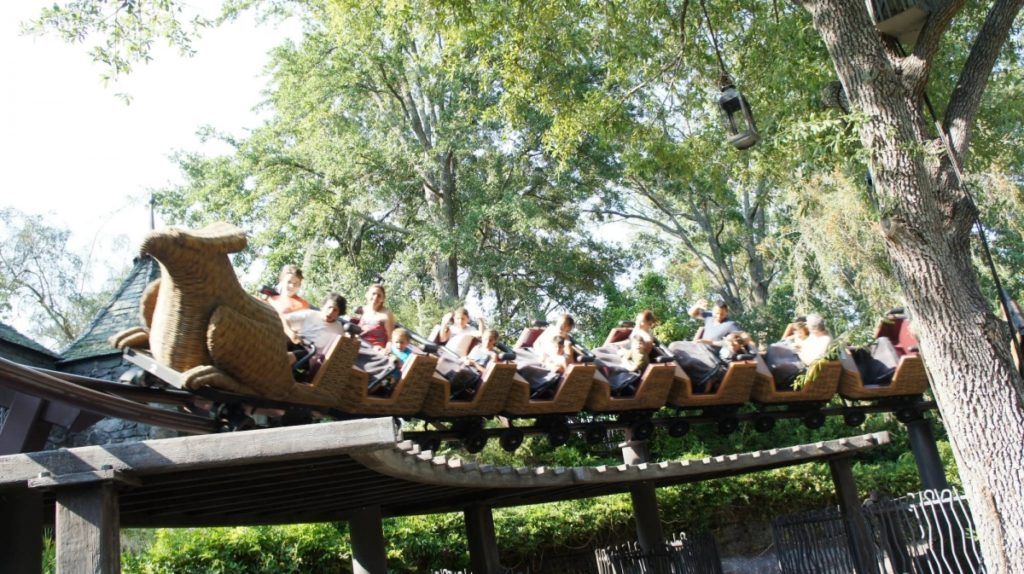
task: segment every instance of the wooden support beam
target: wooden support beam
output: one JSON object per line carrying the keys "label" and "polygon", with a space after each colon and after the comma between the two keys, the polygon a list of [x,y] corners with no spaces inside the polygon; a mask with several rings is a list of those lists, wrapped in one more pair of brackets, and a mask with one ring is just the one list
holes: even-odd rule
{"label": "wooden support beam", "polygon": [[57,574],[118,574],[120,570],[120,552],[118,498],[115,485],[111,482],[101,482],[88,485],[58,489],[56,499],[56,520],[55,525],[57,550],[56,554]]}
{"label": "wooden support beam", "polygon": [[43,502],[41,493],[23,488],[0,493],[0,571],[16,573],[37,574],[42,573],[43,531]]}
{"label": "wooden support beam", "polygon": [[876,574],[877,568],[870,551],[871,545],[868,528],[861,510],[861,506],[849,456],[835,459],[829,461],[832,478],[835,485],[840,504],[840,510],[846,525],[851,556],[856,574]]}
{"label": "wooden support beam", "polygon": [[930,421],[922,415],[906,423],[911,448],[919,473],[924,490],[944,490],[950,488],[940,456]]}
{"label": "wooden support beam", "polygon": [[0,455],[43,450],[52,425],[46,422],[42,416],[47,406],[46,402],[39,398],[23,393],[15,393],[12,400],[6,417],[0,427]]}
{"label": "wooden support beam", "polygon": [[177,472],[288,460],[297,460],[378,449],[393,445],[399,440],[400,433],[391,417],[339,422],[165,439],[10,455],[0,457],[0,487],[21,485],[45,472],[54,476],[101,470],[108,467],[114,470],[132,471],[138,475]]}
{"label": "wooden support beam", "polygon": [[[637,539],[642,549],[649,552],[661,547],[664,543],[665,539],[661,524],[655,486],[648,482],[640,482],[629,485],[629,490],[634,513],[637,533]],[[648,440],[638,441],[632,440],[632,429],[626,429],[626,441],[620,445],[624,463],[628,465],[638,465],[647,463],[650,457]]]}
{"label": "wooden support beam", "polygon": [[386,574],[387,570],[386,561],[386,549],[383,536],[381,511],[379,506],[372,506],[353,511],[349,516],[350,535],[352,551],[353,574]]}
{"label": "wooden support beam", "polygon": [[478,504],[472,504],[464,510],[467,538],[471,561],[472,571],[478,574],[498,574],[505,570],[501,567],[492,510],[489,506]]}

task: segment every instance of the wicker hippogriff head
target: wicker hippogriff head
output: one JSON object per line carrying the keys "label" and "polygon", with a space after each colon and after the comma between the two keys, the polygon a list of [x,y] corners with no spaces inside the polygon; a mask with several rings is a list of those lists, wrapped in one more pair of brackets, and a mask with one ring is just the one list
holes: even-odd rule
{"label": "wicker hippogriff head", "polygon": [[247,246],[247,239],[244,231],[234,225],[223,222],[216,222],[198,230],[189,230],[172,227],[150,232],[144,239],[140,248],[140,254],[152,256],[164,265],[178,268],[197,257],[206,258],[216,255],[224,255],[241,251]]}
{"label": "wicker hippogriff head", "polygon": [[[273,385],[265,376],[272,373],[271,380],[290,380],[290,373],[284,351],[286,340],[280,320],[273,310],[247,293],[239,282],[228,255],[244,248],[247,242],[244,232],[236,226],[225,223],[216,223],[197,230],[169,228],[151,232],[143,241],[141,252],[155,257],[161,268],[161,277],[155,296],[150,324],[149,341],[154,358],[164,365],[182,372],[202,366],[215,366],[231,376],[259,386]],[[269,360],[275,364],[252,369],[247,365]]]}

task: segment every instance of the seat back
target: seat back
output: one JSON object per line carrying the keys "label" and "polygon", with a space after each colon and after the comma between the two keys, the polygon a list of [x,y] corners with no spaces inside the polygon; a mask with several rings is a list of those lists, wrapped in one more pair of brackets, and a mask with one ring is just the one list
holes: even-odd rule
{"label": "seat back", "polygon": [[536,340],[544,330],[544,327],[528,327],[522,331],[514,346],[516,348],[531,348]]}
{"label": "seat back", "polygon": [[633,328],[620,326],[612,329],[609,333],[603,345],[608,345],[628,340]]}
{"label": "seat back", "polygon": [[918,341],[911,331],[909,325],[909,320],[903,316],[892,316],[885,319],[881,322],[876,330],[876,338],[883,337],[887,337],[892,342],[898,356],[911,355],[916,355],[918,352]]}

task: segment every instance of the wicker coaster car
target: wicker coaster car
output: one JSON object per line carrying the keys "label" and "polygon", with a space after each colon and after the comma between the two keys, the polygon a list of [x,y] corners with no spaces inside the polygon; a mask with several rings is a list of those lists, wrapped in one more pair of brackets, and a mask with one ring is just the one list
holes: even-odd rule
{"label": "wicker coaster car", "polygon": [[919,354],[917,338],[910,331],[909,320],[900,312],[893,312],[876,328],[876,342],[869,347],[841,352],[842,375],[839,386],[839,394],[845,398],[856,400],[887,397],[920,395],[928,388],[927,376],[922,359]]}
{"label": "wicker coaster car", "polygon": [[667,349],[678,358],[674,374],[674,382],[667,399],[667,405],[680,408],[693,408],[741,405],[749,400],[755,382],[757,365],[755,360],[729,362],[717,386],[705,384],[700,389],[696,389],[690,375],[679,363],[685,363],[688,353],[701,353],[705,351],[693,345],[704,346],[700,343],[683,341],[670,344]]}
{"label": "wicker coaster car", "polygon": [[[453,387],[451,376],[446,376],[448,370],[442,368],[442,362],[449,363],[454,357],[441,360],[442,355],[438,357],[438,365],[429,382],[429,389],[420,414],[429,418],[453,418],[469,416],[492,416],[501,412],[511,389],[516,372],[516,364],[509,362],[515,355],[499,353],[499,361],[489,361],[482,373],[478,373],[471,367],[463,367],[473,372],[475,381],[470,392],[461,392]],[[455,352],[440,345],[436,338],[436,333],[432,333],[430,339],[425,339],[406,327],[412,337],[419,345],[415,352],[436,355],[443,353],[454,355]]]}
{"label": "wicker coaster car", "polygon": [[[619,368],[617,372],[608,373],[605,369],[617,369],[622,362],[618,351],[626,345],[632,330],[631,323],[624,322],[618,327],[611,330],[603,346],[593,351],[597,371],[586,402],[586,409],[592,412],[615,412],[641,410],[650,411],[656,410],[665,405],[669,393],[674,383],[675,365],[671,357],[664,357],[657,347],[651,352],[651,362],[642,373],[633,373]],[[633,382],[623,381],[625,389],[621,392],[615,392],[608,379],[624,376],[632,376]]]}
{"label": "wicker coaster car", "polygon": [[550,398],[535,397],[529,378],[543,370],[536,366],[536,356],[532,350],[533,344],[543,331],[546,325],[539,323],[522,331],[513,351],[516,355],[517,374],[515,376],[503,411],[510,415],[527,417],[552,414],[574,414],[583,409],[594,378],[596,368],[591,364],[574,363],[569,365],[553,390]]}
{"label": "wicker coaster car", "polygon": [[802,369],[807,374],[804,384],[797,389],[783,384],[774,376],[781,373],[789,380],[792,374],[785,369],[779,368],[774,372],[769,368],[769,364],[786,363],[788,368],[800,370],[803,365],[795,351],[787,345],[776,344],[769,346],[769,352],[764,355],[757,355],[756,381],[752,391],[752,399],[756,402],[770,404],[800,402],[828,402],[836,393],[842,373],[841,361],[821,361],[812,369]]}
{"label": "wicker coaster car", "polygon": [[324,362],[309,384],[295,382],[285,350],[287,341],[280,318],[271,307],[246,293],[239,283],[228,256],[246,247],[246,237],[238,227],[224,223],[217,223],[195,231],[170,228],[152,232],[143,241],[140,254],[152,256],[161,266],[161,278],[148,286],[140,303],[141,327],[128,330],[114,336],[110,341],[119,348],[148,348],[155,362],[172,373],[180,373],[177,382],[189,390],[207,386],[243,395],[309,406],[333,407],[356,414],[402,411],[415,412],[421,406],[407,407],[417,399],[394,392],[388,406],[379,410],[360,405],[367,392],[369,375],[353,367],[359,351],[359,340],[349,336],[341,336],[326,350]]}

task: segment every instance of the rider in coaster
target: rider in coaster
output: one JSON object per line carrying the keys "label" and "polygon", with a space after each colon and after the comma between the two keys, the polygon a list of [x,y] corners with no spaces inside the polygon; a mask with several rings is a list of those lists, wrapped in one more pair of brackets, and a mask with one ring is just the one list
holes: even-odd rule
{"label": "rider in coaster", "polygon": [[[558,337],[571,342],[570,334],[574,327],[575,322],[572,316],[568,314],[563,314],[553,325],[549,325],[537,338],[533,344],[533,349],[542,357],[547,357],[564,356],[564,343],[556,340]],[[570,353],[568,357],[568,362],[573,362],[572,354]]]}
{"label": "rider in coaster", "polygon": [[306,353],[304,345],[313,345],[316,353],[310,360],[309,376],[311,376],[323,361],[324,355],[333,341],[345,332],[338,318],[345,312],[346,304],[344,297],[337,293],[332,293],[324,299],[320,310],[316,311],[308,309],[293,312],[282,316],[285,331],[291,341],[298,345],[289,351],[289,360],[292,365]]}
{"label": "rider in coaster", "polygon": [[279,279],[277,289],[279,294],[270,296],[267,301],[281,315],[311,308],[308,301],[297,295],[303,281],[303,273],[296,265],[290,264],[284,266],[279,274]]}
{"label": "rider in coaster", "polygon": [[630,336],[629,342],[631,346],[627,349],[622,349],[621,354],[626,368],[632,372],[643,373],[650,363],[650,354],[654,346],[653,338],[649,336],[646,337],[639,333],[635,333]]}
{"label": "rider in coaster", "polygon": [[496,348],[498,337],[497,331],[493,329],[487,329],[484,332],[481,344],[476,346],[462,361],[464,365],[470,366],[482,373],[490,362],[497,360],[497,352]]}
{"label": "rider in coaster", "polygon": [[482,317],[477,319],[478,329],[471,326],[471,320],[468,310],[461,306],[452,313],[446,314],[442,319],[442,324],[438,335],[440,342],[460,355],[465,355],[472,339],[478,337],[483,338],[483,333],[486,329],[486,324]]}
{"label": "rider in coaster", "polygon": [[395,322],[395,318],[393,314],[385,305],[386,294],[383,286],[379,284],[373,284],[368,287],[366,295],[366,303],[362,308],[362,314],[359,319],[359,325],[362,330],[361,336],[363,340],[381,352],[386,352],[387,345],[391,338]]}
{"label": "rider in coaster", "polygon": [[723,301],[719,301],[714,304],[711,312],[706,311],[698,305],[690,309],[690,315],[696,319],[703,319],[705,325],[698,333],[696,341],[717,348],[721,347],[726,336],[732,333],[742,331],[738,324],[728,316],[728,305]]}
{"label": "rider in coaster", "polygon": [[651,310],[647,309],[637,314],[635,321],[635,325],[630,334],[631,342],[636,336],[653,344],[654,338],[652,330],[657,321],[656,317]]}
{"label": "rider in coaster", "polygon": [[832,340],[832,338],[825,326],[824,318],[817,314],[809,314],[806,318],[806,324],[809,334],[801,343],[798,352],[799,357],[802,363],[809,366],[815,361],[824,357]]}

